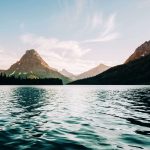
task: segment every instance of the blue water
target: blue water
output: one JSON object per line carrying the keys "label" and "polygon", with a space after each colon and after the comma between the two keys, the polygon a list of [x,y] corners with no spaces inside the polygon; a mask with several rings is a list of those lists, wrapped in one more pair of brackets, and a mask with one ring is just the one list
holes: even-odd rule
{"label": "blue water", "polygon": [[68,85],[70,86],[0,86],[0,150],[6,149],[7,150],[85,150],[119,150],[123,149],[128,150],[142,150],[140,149],[150,150],[150,86],[74,86]]}

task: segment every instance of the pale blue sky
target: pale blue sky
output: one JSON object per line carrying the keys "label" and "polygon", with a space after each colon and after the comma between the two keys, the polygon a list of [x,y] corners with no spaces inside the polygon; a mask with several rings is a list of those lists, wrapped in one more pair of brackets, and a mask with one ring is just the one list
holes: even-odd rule
{"label": "pale blue sky", "polygon": [[116,65],[124,62],[129,55],[135,50],[135,48],[145,41],[150,40],[150,0],[12,0],[0,0],[0,61],[1,59],[0,69],[8,68],[13,63],[17,61],[24,54],[27,49],[36,49],[52,68],[53,66],[59,70],[65,68],[74,73],[79,73],[87,70],[101,63],[108,65]]}

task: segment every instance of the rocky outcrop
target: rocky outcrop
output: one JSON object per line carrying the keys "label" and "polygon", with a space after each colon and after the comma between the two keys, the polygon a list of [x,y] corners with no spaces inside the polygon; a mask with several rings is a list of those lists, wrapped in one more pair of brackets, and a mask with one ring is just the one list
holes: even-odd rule
{"label": "rocky outcrop", "polygon": [[127,63],[133,61],[142,57],[144,57],[150,54],[150,41],[147,41],[145,42],[135,50],[135,52],[124,62]]}

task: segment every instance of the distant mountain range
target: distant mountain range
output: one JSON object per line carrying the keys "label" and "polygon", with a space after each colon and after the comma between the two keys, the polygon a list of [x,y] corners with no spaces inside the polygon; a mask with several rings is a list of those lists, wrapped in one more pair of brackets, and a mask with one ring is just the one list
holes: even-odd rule
{"label": "distant mountain range", "polygon": [[99,65],[87,71],[77,75],[75,75],[71,73],[64,69],[60,72],[60,73],[69,78],[73,80],[77,80],[91,77],[95,76],[109,69],[110,67],[103,64],[99,64]]}
{"label": "distant mountain range", "polygon": [[146,42],[137,48],[133,54],[125,61],[125,64],[120,65],[113,67],[102,73],[94,77],[93,77],[86,79],[78,80],[71,83],[69,84],[86,84],[84,85],[90,84],[101,85],[110,85],[133,84],[150,84],[150,41],[149,41],[147,42]]}
{"label": "distant mountain range", "polygon": [[60,71],[61,74],[71,79],[72,80],[76,80],[76,75],[75,75],[72,73],[71,73],[65,69],[62,69],[62,71]]}
{"label": "distant mountain range", "polygon": [[0,70],[0,72],[6,73],[6,75],[10,77],[12,76],[24,78],[33,79],[52,78],[58,78],[62,80],[64,84],[80,79],[91,77],[101,73],[109,68],[109,67],[103,64],[101,64],[94,68],[90,69],[90,70],[78,75],[75,75],[71,73],[64,69],[61,71],[60,72],[54,68],[50,67],[41,57],[34,49],[30,49],[32,50],[27,50],[25,54],[21,57],[21,59],[14,64],[7,70]]}
{"label": "distant mountain range", "polygon": [[92,77],[97,75],[109,69],[110,67],[103,64],[99,64],[99,65],[87,71],[76,76],[76,79],[82,79]]}
{"label": "distant mountain range", "polygon": [[87,71],[77,75],[75,75],[71,73],[64,69],[60,72],[60,73],[69,78],[73,80],[77,80],[91,77],[95,76],[109,69],[110,67],[103,64],[101,64]]}
{"label": "distant mountain range", "polygon": [[150,84],[150,70],[149,72],[150,64],[150,41],[145,41],[142,45],[138,47],[132,55],[126,60],[124,64],[113,67],[110,67],[103,64],[99,64],[99,65],[89,70],[78,75],[75,75],[71,73],[64,69],[60,72],[54,68],[50,67],[41,57],[34,49],[28,50],[26,52],[21,58],[21,59],[14,64],[7,70],[0,70],[1,73],[5,73],[9,77],[13,76],[18,77],[24,79],[37,79],[54,78],[58,78],[62,80],[64,85],[68,83],[73,84],[98,84],[96,85],[103,84]]}

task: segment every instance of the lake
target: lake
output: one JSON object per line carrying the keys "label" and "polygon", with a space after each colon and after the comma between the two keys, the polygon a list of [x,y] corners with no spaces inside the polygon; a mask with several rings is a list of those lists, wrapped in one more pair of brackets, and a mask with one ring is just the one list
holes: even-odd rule
{"label": "lake", "polygon": [[150,149],[150,86],[79,86],[81,85],[74,86],[70,85],[68,86],[0,86],[0,150],[6,149],[7,150],[51,150],[123,150],[121,149],[130,150],[139,150],[143,149],[148,150]]}

